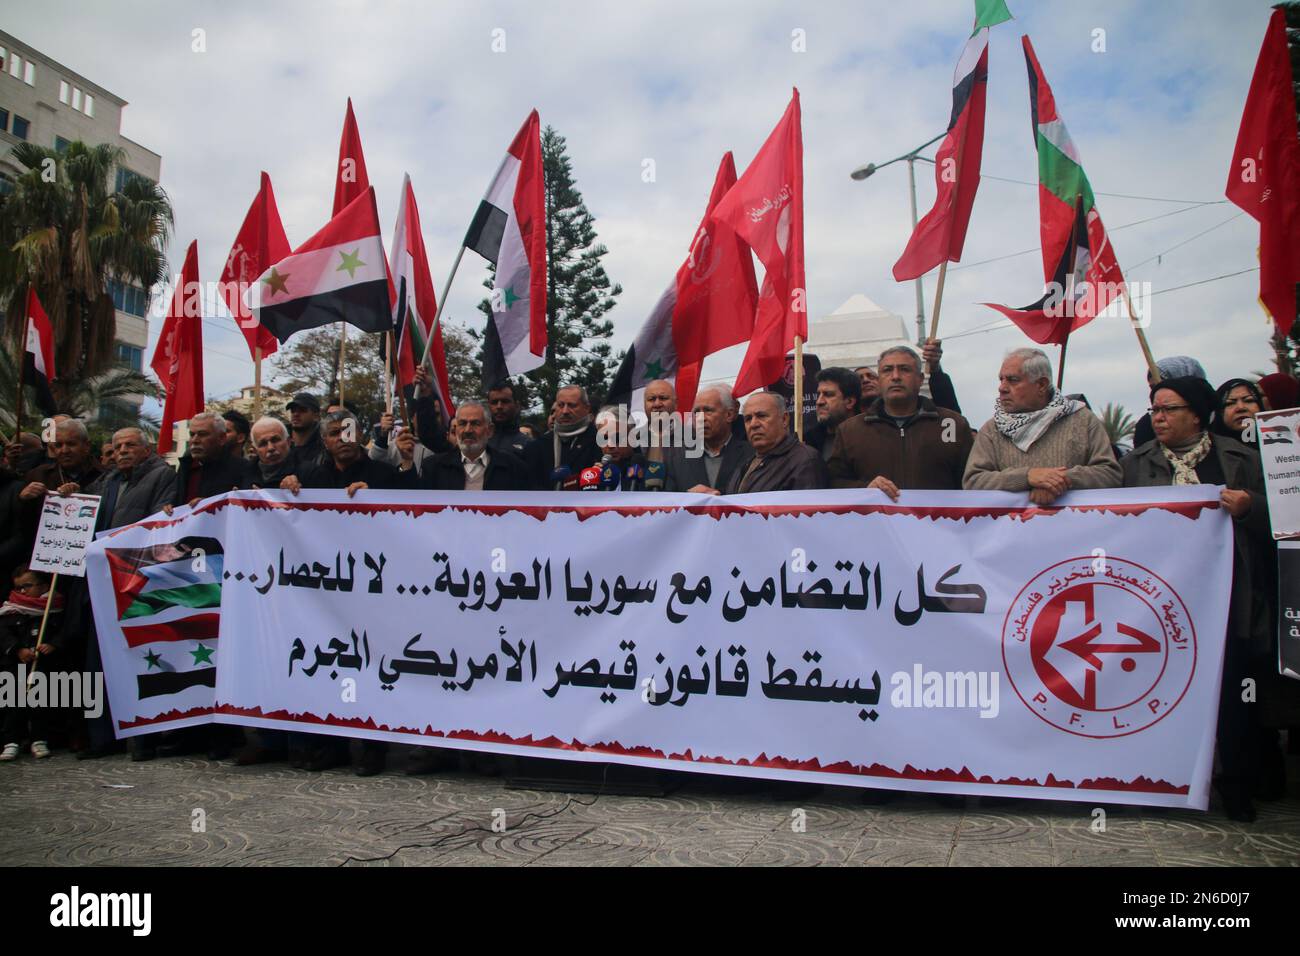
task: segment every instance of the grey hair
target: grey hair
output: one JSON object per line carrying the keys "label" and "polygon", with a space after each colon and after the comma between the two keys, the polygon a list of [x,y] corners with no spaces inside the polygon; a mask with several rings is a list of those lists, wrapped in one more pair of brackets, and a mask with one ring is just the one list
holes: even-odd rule
{"label": "grey hair", "polygon": [[738,403],[730,386],[720,383],[701,387],[697,393],[697,401],[700,394],[710,391],[717,392],[724,408],[734,410],[738,408]]}
{"label": "grey hair", "polygon": [[350,420],[355,424],[358,436],[360,435],[360,422],[356,415],[350,410],[343,408],[326,414],[321,418],[319,426],[319,431],[322,438],[325,436],[328,425],[335,423],[345,423]]}
{"label": "grey hair", "polygon": [[117,430],[113,434],[113,438],[115,442],[117,436],[127,432],[134,432],[142,444],[147,443],[143,431],[139,427],[133,426],[128,426]]}
{"label": "grey hair", "polygon": [[1021,371],[1022,375],[1033,380],[1045,378],[1051,383],[1052,379],[1052,366],[1049,358],[1041,349],[1024,347],[1010,350],[1003,359],[1018,359],[1021,363]]}
{"label": "grey hair", "polygon": [[275,427],[280,432],[282,437],[288,439],[288,429],[284,422],[273,416],[262,416],[256,420],[250,428],[250,438],[253,430],[260,426],[270,425]]}
{"label": "grey hair", "polygon": [[228,429],[228,424],[225,419],[214,413],[206,411],[202,411],[191,417],[190,421],[211,421],[216,432],[224,434]]}
{"label": "grey hair", "polygon": [[85,441],[89,441],[89,433],[87,428],[84,423],[76,419],[70,418],[56,424],[55,435],[60,431],[67,429],[72,430],[78,438]]}
{"label": "grey hair", "polygon": [[583,386],[576,384],[561,385],[556,392],[557,399],[560,391],[572,389],[578,390],[581,396],[582,402],[590,408],[591,402],[587,390]]}
{"label": "grey hair", "polygon": [[753,392],[746,397],[745,403],[746,407],[753,398],[761,396],[768,396],[773,398],[782,412],[786,412],[785,399],[782,395],[774,391],[768,389],[764,389]]}
{"label": "grey hair", "polygon": [[461,408],[470,407],[476,407],[480,409],[487,424],[492,425],[493,421],[489,407],[486,402],[476,399],[469,399],[460,403],[457,407],[457,416]]}
{"label": "grey hair", "polygon": [[885,356],[896,353],[904,353],[913,359],[917,371],[922,371],[922,362],[921,358],[915,350],[910,347],[903,345],[896,345],[885,349],[878,358],[876,369],[877,371],[883,363]]}

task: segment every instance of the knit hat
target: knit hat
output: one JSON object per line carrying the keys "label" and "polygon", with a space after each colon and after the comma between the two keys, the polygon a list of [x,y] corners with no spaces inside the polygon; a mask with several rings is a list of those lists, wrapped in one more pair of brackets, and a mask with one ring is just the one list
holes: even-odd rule
{"label": "knit hat", "polygon": [[1214,419],[1218,402],[1215,390],[1205,379],[1194,376],[1183,376],[1163,380],[1151,389],[1150,395],[1153,402],[1157,391],[1167,389],[1176,393],[1186,402],[1194,415],[1199,419],[1203,431],[1209,429]]}

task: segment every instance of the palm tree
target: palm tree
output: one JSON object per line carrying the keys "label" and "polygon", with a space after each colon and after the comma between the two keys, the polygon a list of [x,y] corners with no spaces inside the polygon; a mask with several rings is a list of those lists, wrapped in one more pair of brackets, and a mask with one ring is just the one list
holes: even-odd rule
{"label": "palm tree", "polygon": [[1102,409],[1101,420],[1112,445],[1121,445],[1134,434],[1136,423],[1133,417],[1124,410],[1123,406],[1108,402]]}
{"label": "palm tree", "polygon": [[107,144],[88,145],[77,140],[60,151],[24,142],[13,147],[13,158],[27,170],[15,179],[13,192],[0,198],[0,308],[5,309],[11,341],[19,341],[25,317],[24,304],[29,286],[34,286],[54,329],[56,379],[51,388],[60,405],[75,385],[104,371],[114,362],[115,313],[107,283],[115,279],[149,288],[165,280],[167,272],[166,248],[174,219],[168,196],[158,185],[140,176],[126,177],[120,190],[110,192],[110,179],[124,158],[124,150]]}
{"label": "palm tree", "polygon": [[[141,373],[124,366],[112,366],[100,374],[67,384],[58,410],[87,423],[96,434],[110,433],[120,427],[140,427],[151,438],[161,425],[156,417],[136,411],[134,400],[139,397],[160,398],[161,394],[158,384]],[[6,350],[0,352],[0,429],[6,437],[11,436],[14,429],[15,402],[18,370],[15,358]],[[42,416],[34,401],[34,391],[28,386],[25,397],[23,431],[40,432]]]}

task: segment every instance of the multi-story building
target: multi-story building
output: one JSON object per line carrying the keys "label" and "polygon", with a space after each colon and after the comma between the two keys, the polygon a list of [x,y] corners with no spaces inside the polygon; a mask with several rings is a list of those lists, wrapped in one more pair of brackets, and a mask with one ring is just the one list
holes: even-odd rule
{"label": "multi-story building", "polygon": [[[112,173],[114,180],[108,186],[119,188],[128,177],[137,176],[159,181],[161,156],[121,134],[121,118],[126,102],[109,91],[0,30],[0,194],[12,188],[13,177],[24,170],[12,157],[13,146],[22,140],[58,149],[77,139],[90,144],[109,143],[123,150],[124,160]],[[115,280],[110,288],[116,309],[116,345],[118,361],[138,371],[143,370],[148,334],[149,290]]]}

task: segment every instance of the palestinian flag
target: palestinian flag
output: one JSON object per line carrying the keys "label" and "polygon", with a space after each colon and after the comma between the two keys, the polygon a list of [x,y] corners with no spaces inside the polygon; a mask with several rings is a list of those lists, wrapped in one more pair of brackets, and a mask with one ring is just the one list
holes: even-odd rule
{"label": "palestinian flag", "polygon": [[533,110],[515,137],[469,227],[463,244],[495,265],[490,301],[493,312],[485,331],[483,382],[485,387],[541,366],[544,361],[547,342],[547,257],[546,212],[538,112]]}
{"label": "palestinian flag", "polygon": [[608,401],[612,404],[626,404],[634,408],[642,406],[644,390],[651,381],[663,379],[675,382],[678,407],[688,412],[693,406],[703,359],[714,352],[747,341],[752,334],[758,293],[752,258],[748,249],[728,226],[712,217],[713,210],[737,180],[733,155],[728,151],[721,160],[704,217],[694,234],[684,263],[640,330],[614,378]]}
{"label": "palestinian flag", "polygon": [[215,641],[218,636],[223,568],[223,551],[219,541],[212,538],[188,537],[172,543],[142,548],[109,548],[105,551],[115,593],[116,611],[127,645],[132,648],[162,642]]}
{"label": "palestinian flag", "polygon": [[1096,206],[1094,194],[1081,165],[1079,154],[1058,113],[1054,97],[1027,35],[1021,38],[1028,66],[1032,123],[1038,156],[1040,225],[1044,280],[1049,285],[1042,300],[1020,309],[984,302],[1014,321],[1033,341],[1043,344],[1063,344],[1070,334],[1103,312],[1122,292],[1123,276]]}
{"label": "palestinian flag", "polygon": [[54,363],[53,328],[38,299],[34,287],[29,286],[26,305],[25,344],[22,372],[22,382],[33,386],[39,407],[44,415],[51,416],[56,413],[57,407],[49,385],[55,376]]}
{"label": "palestinian flag", "polygon": [[953,100],[948,131],[935,156],[936,199],[932,208],[918,223],[902,255],[892,269],[896,281],[913,280],[946,261],[960,261],[973,204],[979,184],[985,121],[988,66],[988,39],[990,26],[1010,17],[1002,0],[977,5],[976,28],[960,55],[953,79]]}
{"label": "palestinian flag", "polygon": [[[392,320],[396,335],[397,375],[399,388],[412,384],[418,363],[427,352],[433,367],[432,385],[444,409],[450,409],[450,392],[441,329],[433,327],[437,309],[434,289],[420,223],[419,213],[408,173],[404,178],[392,246],[395,290]],[[431,336],[433,347],[427,348]]]}
{"label": "palestinian flag", "polygon": [[283,344],[293,333],[344,321],[366,332],[386,332],[391,326],[389,279],[373,188],[369,187],[292,254],[268,268],[249,289],[249,308],[261,324]]}

